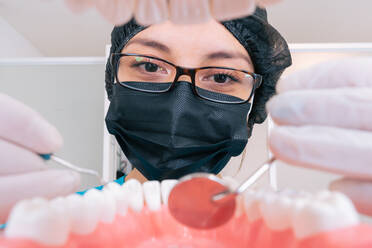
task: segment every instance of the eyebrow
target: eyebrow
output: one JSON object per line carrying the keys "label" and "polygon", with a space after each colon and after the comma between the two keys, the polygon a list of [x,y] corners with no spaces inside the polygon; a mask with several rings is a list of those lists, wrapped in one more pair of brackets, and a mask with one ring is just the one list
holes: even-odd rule
{"label": "eyebrow", "polygon": [[236,53],[232,52],[222,51],[216,51],[218,52],[213,52],[209,54],[208,54],[204,57],[209,60],[218,59],[230,59],[241,58],[247,61],[248,63],[248,64],[252,65],[252,63],[249,57],[241,53],[235,52]]}
{"label": "eyebrow", "polygon": [[[230,59],[241,58],[245,60],[249,65],[253,65],[249,57],[241,53],[236,52],[222,51],[216,51],[218,52],[213,52],[208,54],[204,56],[204,59],[208,60],[219,59]],[[156,49],[160,51],[165,52],[170,54],[171,53],[171,49],[166,45],[154,40],[142,38],[136,38],[138,39],[133,39],[128,42],[126,46],[128,46],[131,44],[138,44]]]}
{"label": "eyebrow", "polygon": [[129,44],[134,44],[136,43],[145,46],[149,47],[154,48],[163,52],[170,53],[171,53],[171,49],[167,46],[161,43],[154,40],[139,38],[131,40],[127,43],[127,46],[131,45]]}

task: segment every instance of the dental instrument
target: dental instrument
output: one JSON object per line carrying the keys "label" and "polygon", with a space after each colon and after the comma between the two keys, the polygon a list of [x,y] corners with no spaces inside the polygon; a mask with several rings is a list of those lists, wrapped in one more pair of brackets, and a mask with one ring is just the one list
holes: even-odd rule
{"label": "dental instrument", "polygon": [[[236,207],[235,198],[246,190],[260,178],[264,173],[270,169],[276,158],[274,156],[266,162],[249,177],[235,189],[233,189],[222,180],[214,175],[206,173],[196,173],[188,175],[180,179],[178,183],[174,187],[170,193],[168,203],[169,211],[174,218],[181,223],[190,227],[201,229],[208,229],[215,228],[227,222],[233,216]],[[274,177],[270,176],[270,185],[276,187],[272,181]]]}
{"label": "dental instrument", "polygon": [[102,178],[98,172],[90,169],[82,168],[64,160],[59,157],[58,157],[53,154],[40,154],[40,157],[47,161],[50,160],[54,161],[60,165],[61,165],[67,168],[75,171],[79,173],[90,175],[96,177],[99,181],[101,185],[104,185],[108,183]]}

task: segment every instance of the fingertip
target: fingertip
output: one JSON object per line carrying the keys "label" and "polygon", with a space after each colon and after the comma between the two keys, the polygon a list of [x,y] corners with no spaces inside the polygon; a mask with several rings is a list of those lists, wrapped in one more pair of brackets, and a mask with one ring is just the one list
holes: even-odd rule
{"label": "fingertip", "polygon": [[276,90],[278,94],[281,94],[285,92],[298,89],[299,87],[298,88],[297,76],[299,72],[297,72],[284,76],[282,76],[279,80],[276,86]]}
{"label": "fingertip", "polygon": [[81,184],[81,177],[79,173],[71,170],[66,170],[62,169],[64,170],[55,170],[56,174],[54,175],[59,175],[59,182],[56,183],[56,187],[60,187],[61,188],[60,192],[58,189],[56,192],[56,196],[61,195],[65,195],[76,192],[80,186]]}
{"label": "fingertip", "polygon": [[81,184],[81,175],[77,172],[73,171],[69,171],[71,179],[71,193],[76,192],[80,186]]}
{"label": "fingertip", "polygon": [[279,95],[272,97],[266,104],[266,109],[270,116],[276,124],[280,124],[278,122],[278,120],[280,120],[281,113],[280,108],[281,110],[281,103],[280,99],[283,98]]}
{"label": "fingertip", "polygon": [[271,112],[274,106],[273,105],[275,101],[276,97],[277,96],[273,96],[266,104],[266,111],[271,114]]}
{"label": "fingertip", "polygon": [[279,149],[282,145],[281,142],[282,138],[281,131],[281,127],[276,127],[271,130],[269,135],[268,144],[269,148],[273,154],[277,157],[278,156],[280,156]]}
{"label": "fingertip", "polygon": [[328,186],[330,190],[335,191],[342,191],[342,179],[338,179],[336,180],[332,180],[334,181],[330,182],[329,186]]}
{"label": "fingertip", "polygon": [[52,126],[50,128],[50,147],[51,152],[54,152],[60,149],[63,145],[63,138],[59,131],[58,131],[56,127]]}
{"label": "fingertip", "polygon": [[[63,140],[62,136],[57,129],[57,128],[45,120],[40,116],[36,118],[35,117],[30,126],[30,132],[29,134],[33,140],[31,143],[35,146],[29,148],[41,154],[47,154],[56,152],[57,150],[61,148],[63,144]],[[31,136],[33,132],[34,136]]]}

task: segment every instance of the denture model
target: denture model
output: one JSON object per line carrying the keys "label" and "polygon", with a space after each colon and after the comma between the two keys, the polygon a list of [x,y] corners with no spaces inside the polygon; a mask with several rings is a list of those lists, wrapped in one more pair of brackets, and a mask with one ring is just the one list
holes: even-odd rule
{"label": "denture model", "polygon": [[167,207],[167,197],[176,180],[153,181],[145,182],[142,186],[138,181],[131,179],[122,186],[110,182],[101,192],[93,188],[83,196],[73,195],[48,201],[40,198],[22,201],[14,207],[9,217],[7,226],[0,238],[0,248],[45,248],[50,247],[73,248],[114,248],[172,247],[176,248],[202,247],[225,248],[223,247],[246,248],[366,248],[372,247],[372,226],[359,223],[358,216],[350,200],[342,194],[335,192],[323,191],[316,194],[299,193],[287,190],[276,192],[260,190],[250,190],[238,198],[238,206],[233,219],[219,228],[208,230],[191,229],[176,222],[169,213]]}

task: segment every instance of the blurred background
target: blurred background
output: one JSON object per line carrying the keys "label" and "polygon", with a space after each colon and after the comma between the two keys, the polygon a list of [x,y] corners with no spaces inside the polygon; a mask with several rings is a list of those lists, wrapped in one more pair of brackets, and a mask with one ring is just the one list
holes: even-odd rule
{"label": "blurred background", "polygon": [[[0,92],[7,94],[25,103],[38,111],[59,129],[65,139],[65,145],[58,154],[65,159],[81,166],[97,170],[108,178],[113,177],[117,166],[111,156],[115,149],[107,148],[111,143],[104,134],[104,125],[105,107],[109,104],[105,101],[104,84],[105,54],[106,45],[110,44],[110,33],[113,26],[107,22],[93,9],[79,15],[71,13],[61,0],[0,0]],[[372,16],[369,12],[372,8],[372,1],[368,0],[283,0],[283,2],[268,8],[268,14],[271,24],[278,29],[291,45],[293,53],[293,66],[285,73],[288,73],[321,61],[348,56],[372,56]],[[233,176],[240,182],[269,157],[266,140],[270,124],[267,120],[264,124],[256,126],[252,137],[248,143],[246,158],[240,169],[240,156],[233,159],[223,171],[222,175]],[[278,164],[277,169],[278,184],[280,188],[288,187],[313,191],[326,188],[329,182],[339,176]],[[84,177],[81,189],[86,189],[98,185],[97,179]],[[267,178],[260,181],[261,185],[267,185]],[[51,163],[51,167],[59,167]]]}

